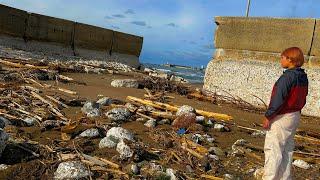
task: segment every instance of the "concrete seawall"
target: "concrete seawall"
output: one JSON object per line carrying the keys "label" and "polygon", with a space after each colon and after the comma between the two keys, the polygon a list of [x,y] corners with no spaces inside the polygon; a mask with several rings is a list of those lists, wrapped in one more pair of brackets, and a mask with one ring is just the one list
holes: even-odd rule
{"label": "concrete seawall", "polygon": [[93,59],[109,61],[117,61],[135,67],[139,67],[139,58],[143,43],[143,38],[138,36],[132,35],[98,27],[71,21],[28,12],[2,5],[0,5],[0,45],[6,47],[39,53],[46,55],[73,56],[82,57],[86,59]]}
{"label": "concrete seawall", "polygon": [[215,37],[215,41],[216,51],[213,59],[209,63],[207,67],[204,83],[204,89],[211,91],[223,93],[229,93],[234,96],[239,97],[252,104],[260,107],[264,107],[264,103],[269,104],[271,92],[274,83],[282,73],[283,70],[279,64],[280,54],[286,47],[296,46],[301,48],[305,54],[306,62],[303,68],[305,68],[309,78],[309,92],[306,105],[302,112],[305,115],[315,116],[320,117],[320,33],[320,23],[315,19],[292,19],[270,18],[254,18],[232,17],[216,17],[216,21],[217,27]]}

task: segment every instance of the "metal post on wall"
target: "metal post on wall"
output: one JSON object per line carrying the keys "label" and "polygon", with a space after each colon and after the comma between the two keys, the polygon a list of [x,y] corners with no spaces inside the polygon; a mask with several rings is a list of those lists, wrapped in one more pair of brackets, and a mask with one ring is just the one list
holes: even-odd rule
{"label": "metal post on wall", "polygon": [[250,16],[249,15],[250,6],[251,0],[247,0],[247,6],[246,13],[246,17]]}

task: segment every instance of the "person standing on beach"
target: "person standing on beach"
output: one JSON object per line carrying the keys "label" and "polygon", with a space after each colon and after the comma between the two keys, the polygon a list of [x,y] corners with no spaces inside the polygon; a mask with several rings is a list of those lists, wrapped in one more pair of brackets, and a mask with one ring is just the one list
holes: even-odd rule
{"label": "person standing on beach", "polygon": [[294,136],[300,120],[301,114],[301,110],[306,103],[306,99],[308,92],[308,80],[307,75],[301,67],[304,63],[304,55],[300,48],[296,47],[292,47],[285,50],[281,54],[281,58],[280,62],[282,67],[286,69],[284,72],[276,82],[273,88],[270,103],[265,115],[263,122],[263,127],[267,129],[264,148],[265,156],[265,161],[263,179],[266,180],[288,180],[292,179],[291,174],[291,168],[294,145]]}

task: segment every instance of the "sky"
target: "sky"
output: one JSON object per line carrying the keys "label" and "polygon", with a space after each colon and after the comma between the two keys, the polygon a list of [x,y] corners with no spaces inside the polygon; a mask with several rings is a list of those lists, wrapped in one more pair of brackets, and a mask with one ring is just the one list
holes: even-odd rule
{"label": "sky", "polygon": [[[57,17],[98,26],[144,37],[143,47],[140,58],[140,62],[160,64],[167,63],[192,66],[197,66],[206,65],[212,58],[214,51],[213,37],[216,26],[214,20],[214,16],[244,16],[246,11],[247,0],[0,0],[1,5],[2,4],[36,13]],[[320,18],[320,0],[251,0],[249,16],[309,18]]]}

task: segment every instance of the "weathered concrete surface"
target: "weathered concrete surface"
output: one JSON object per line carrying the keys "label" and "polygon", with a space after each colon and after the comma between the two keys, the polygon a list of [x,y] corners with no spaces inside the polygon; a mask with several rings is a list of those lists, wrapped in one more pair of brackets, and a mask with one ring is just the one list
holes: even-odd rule
{"label": "weathered concrete surface", "polygon": [[34,40],[38,41],[49,42],[60,43],[66,46],[71,46],[72,41],[73,41],[72,37],[74,25],[74,22],[62,19],[51,17],[33,13],[31,13],[28,19],[26,34],[26,38],[29,40]]}
{"label": "weathered concrete surface", "polygon": [[133,55],[139,57],[141,52],[143,42],[143,38],[141,37],[123,33],[121,32],[116,32],[115,30],[113,37],[114,35],[114,39],[112,49],[112,53],[117,53],[122,54]]}
{"label": "weathered concrete surface", "polygon": [[[218,92],[222,94],[229,93],[236,97],[239,97],[252,104],[260,107],[264,107],[263,103],[258,99],[260,98],[267,104],[269,104],[272,88],[276,80],[279,78],[283,71],[278,61],[269,61],[257,59],[259,56],[254,57],[250,56],[246,59],[224,57],[223,59],[220,55],[220,60],[216,59],[210,61],[207,67],[204,82],[204,89],[214,92]],[[305,115],[316,116],[320,117],[320,70],[319,66],[305,66],[309,81],[309,94],[307,98],[307,103],[305,107],[301,112]]]}
{"label": "weathered concrete surface", "polygon": [[320,19],[317,19],[316,21],[316,25],[315,27],[313,41],[311,50],[311,54],[309,55],[316,56],[320,56]]}
{"label": "weathered concrete surface", "polygon": [[98,50],[103,51],[109,54],[112,46],[113,32],[114,31],[98,27],[80,23],[76,23],[75,26],[75,32],[74,43],[75,49],[80,48],[94,50]]}
{"label": "weathered concrete surface", "polygon": [[275,18],[233,17],[216,17],[215,19],[217,26],[215,37],[215,47],[217,48],[232,49],[247,50],[265,52],[281,52],[287,47],[297,46],[301,48],[306,55],[310,51],[313,34],[315,19],[301,19]]}
{"label": "weathered concrete surface", "polygon": [[28,13],[25,11],[24,11],[6,6],[0,4],[0,34],[23,38],[25,31],[26,25],[26,21],[28,17]]}
{"label": "weathered concrete surface", "polygon": [[140,65],[139,58],[144,38],[128,34],[117,32],[99,27],[89,25],[66,20],[23,11],[2,5],[0,5],[0,46],[3,48],[9,48],[22,50],[46,56],[63,56],[65,57],[74,56],[89,60],[95,59],[97,60],[114,61],[123,63],[133,67],[137,67]]}

